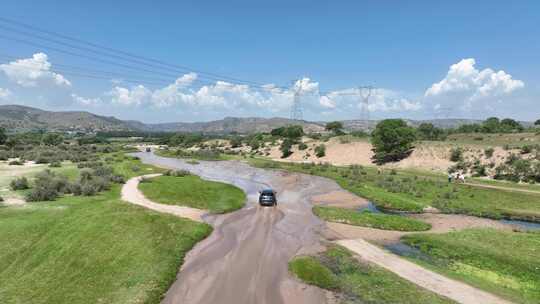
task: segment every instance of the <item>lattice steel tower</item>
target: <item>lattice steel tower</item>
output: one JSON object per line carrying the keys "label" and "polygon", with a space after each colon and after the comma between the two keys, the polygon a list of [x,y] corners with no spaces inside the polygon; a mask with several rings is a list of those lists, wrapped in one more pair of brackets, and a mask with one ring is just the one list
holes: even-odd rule
{"label": "lattice steel tower", "polygon": [[293,101],[291,109],[290,118],[292,120],[303,120],[303,111],[301,101],[301,87],[294,85],[294,92]]}

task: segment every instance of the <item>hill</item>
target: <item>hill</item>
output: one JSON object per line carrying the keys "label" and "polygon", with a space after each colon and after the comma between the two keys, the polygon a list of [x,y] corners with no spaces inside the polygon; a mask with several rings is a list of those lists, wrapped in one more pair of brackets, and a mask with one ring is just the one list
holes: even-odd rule
{"label": "hill", "polygon": [[0,126],[12,131],[24,131],[40,129],[59,131],[82,131],[86,132],[101,131],[107,131],[128,130],[130,129],[124,121],[111,117],[100,116],[88,112],[80,111],[71,111],[59,112],[47,111],[25,106],[15,105],[0,105]]}

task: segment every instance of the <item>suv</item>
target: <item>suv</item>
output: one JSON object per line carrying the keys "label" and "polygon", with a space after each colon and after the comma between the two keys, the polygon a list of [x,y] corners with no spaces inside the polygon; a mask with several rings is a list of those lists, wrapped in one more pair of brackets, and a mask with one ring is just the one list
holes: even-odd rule
{"label": "suv", "polygon": [[270,189],[264,189],[266,190],[259,191],[260,196],[259,197],[259,204],[262,206],[277,206],[276,193],[274,190]]}

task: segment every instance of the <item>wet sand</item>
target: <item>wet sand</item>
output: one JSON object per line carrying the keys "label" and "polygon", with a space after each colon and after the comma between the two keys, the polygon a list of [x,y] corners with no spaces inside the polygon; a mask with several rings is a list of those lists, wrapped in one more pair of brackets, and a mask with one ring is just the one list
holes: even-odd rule
{"label": "wet sand", "polygon": [[[296,255],[313,253],[323,250],[321,234],[326,224],[311,213],[311,197],[327,193],[345,192],[335,182],[319,177],[253,168],[243,163],[234,161],[202,162],[194,166],[177,159],[165,158],[142,152],[136,154],[143,162],[169,168],[189,170],[205,179],[225,182],[238,186],[247,193],[248,201],[244,209],[225,215],[207,215],[202,218],[214,227],[213,233],[206,239],[200,242],[188,254],[176,280],[170,288],[162,303],[221,303],[226,304],[257,303],[266,304],[295,303],[327,303],[327,293],[319,288],[301,283],[288,273],[288,261]],[[257,203],[258,190],[269,187],[277,191],[278,207],[259,207]]]}

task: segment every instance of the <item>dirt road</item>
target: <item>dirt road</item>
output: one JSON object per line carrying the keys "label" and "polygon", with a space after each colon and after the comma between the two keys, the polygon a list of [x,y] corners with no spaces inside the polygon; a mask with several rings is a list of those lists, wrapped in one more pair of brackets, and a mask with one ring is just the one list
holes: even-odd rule
{"label": "dirt road", "polygon": [[204,210],[181,206],[160,204],[153,202],[146,198],[138,188],[141,178],[150,178],[159,176],[162,174],[151,174],[132,178],[131,177],[122,188],[121,196],[122,200],[154,210],[159,212],[171,214],[181,217],[188,218],[192,220],[202,222],[202,218],[206,211]]}
{"label": "dirt road", "polygon": [[[247,193],[248,201],[245,208],[227,215],[205,216],[204,220],[214,226],[214,231],[211,236],[199,243],[189,252],[175,282],[168,291],[162,303],[180,303],[184,304],[209,303],[232,304],[251,303],[268,304],[291,303],[326,303],[326,292],[318,288],[301,283],[290,276],[286,263],[299,252],[308,253],[321,250],[320,234],[325,224],[312,214],[309,197],[335,191],[343,191],[335,182],[323,178],[259,169],[237,162],[202,162],[196,165],[190,165],[181,160],[158,157],[151,153],[137,153],[143,162],[169,168],[187,169],[206,179],[225,182],[238,186]],[[270,186],[278,192],[278,208],[260,208],[256,202],[259,190]]]}
{"label": "dirt road", "polygon": [[431,291],[449,298],[463,304],[471,304],[486,303],[493,304],[511,304],[507,301],[458,281],[450,279],[419,266],[411,262],[389,253],[376,246],[371,244],[366,241],[361,239],[355,240],[342,240],[337,243],[356,253],[363,260],[373,263],[389,270],[406,279]]}

